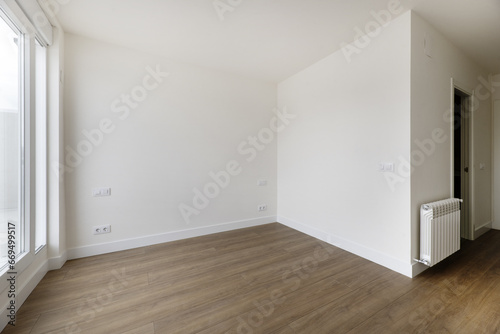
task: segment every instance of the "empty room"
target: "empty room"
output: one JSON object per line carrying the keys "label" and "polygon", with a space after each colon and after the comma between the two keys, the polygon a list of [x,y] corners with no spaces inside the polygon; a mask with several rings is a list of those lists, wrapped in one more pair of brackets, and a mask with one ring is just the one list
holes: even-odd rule
{"label": "empty room", "polygon": [[0,196],[0,328],[3,333],[123,333],[128,334],[177,333],[293,334],[304,333],[500,333],[500,21],[500,2],[496,0],[39,0],[0,0]]}

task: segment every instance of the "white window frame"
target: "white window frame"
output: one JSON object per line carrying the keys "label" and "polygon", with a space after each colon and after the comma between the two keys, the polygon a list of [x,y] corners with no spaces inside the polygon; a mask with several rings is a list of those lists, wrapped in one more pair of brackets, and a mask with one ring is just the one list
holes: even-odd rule
{"label": "white window frame", "polygon": [[[21,241],[17,235],[16,242],[24,244],[24,252],[18,255],[15,268],[15,272],[19,275],[34,262],[37,250],[35,246],[36,226],[36,173],[36,158],[35,154],[36,144],[35,140],[36,130],[36,63],[36,51],[35,42],[36,34],[30,33],[37,31],[14,0],[0,0],[0,17],[15,29],[21,31],[23,46],[20,57],[23,61],[20,74],[21,79],[20,86],[21,102],[20,111],[22,116],[23,128],[21,148],[24,153],[21,164],[23,173],[20,207],[24,218],[20,222],[20,229],[24,230],[29,226],[29,233],[20,233],[24,236]],[[6,277],[10,268],[6,267],[0,273],[0,291],[4,290],[8,284]],[[42,153],[46,155],[46,146]],[[44,47],[47,43],[39,43]],[[38,251],[44,248],[39,246]],[[47,227],[46,222],[43,226]]]}
{"label": "white window frame", "polygon": [[[39,41],[37,37],[35,44],[35,50],[36,72],[35,80],[36,84],[35,90],[36,96],[36,114],[35,118],[36,124],[36,203],[35,246],[35,254],[37,254],[47,245],[47,53],[47,49],[43,42]],[[36,43],[45,50],[42,61],[38,57],[38,52]],[[40,72],[38,68],[39,64],[43,66],[43,77],[39,79],[38,75]],[[43,238],[43,243],[37,244],[39,238]]]}

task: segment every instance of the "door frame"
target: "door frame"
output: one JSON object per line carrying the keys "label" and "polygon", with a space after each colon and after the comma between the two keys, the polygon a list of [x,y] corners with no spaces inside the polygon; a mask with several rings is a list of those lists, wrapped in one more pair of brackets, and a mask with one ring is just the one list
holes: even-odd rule
{"label": "door frame", "polygon": [[[463,234],[461,232],[461,237],[466,239],[473,240],[475,239],[475,225],[472,218],[474,215],[474,189],[475,169],[473,165],[474,157],[473,142],[474,134],[473,130],[474,118],[474,90],[452,78],[451,81],[451,111],[450,134],[451,134],[450,147],[451,152],[450,175],[451,184],[450,189],[450,197],[454,197],[454,132],[454,101],[455,91],[457,90],[465,95],[469,96],[466,107],[469,111],[471,117],[462,118],[462,126],[467,126],[468,134],[468,141],[467,146],[469,154],[468,155],[469,176],[468,181],[468,198],[463,198],[464,202],[463,205],[468,207],[468,213],[467,217],[468,225],[464,226]],[[461,107],[465,107],[463,103]]]}

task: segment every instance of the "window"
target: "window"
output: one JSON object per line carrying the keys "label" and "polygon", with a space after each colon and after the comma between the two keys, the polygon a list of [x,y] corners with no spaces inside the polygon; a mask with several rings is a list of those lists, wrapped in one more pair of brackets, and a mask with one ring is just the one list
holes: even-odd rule
{"label": "window", "polygon": [[20,2],[27,8],[18,7],[18,2],[4,2],[0,0],[0,291],[4,288],[7,282],[4,277],[14,263],[15,272],[20,273],[32,263],[37,253],[44,248],[46,241],[47,186],[46,113],[46,85],[47,81],[46,64],[46,46],[50,44],[52,31],[50,24],[43,26],[34,26],[31,22],[39,22],[35,19],[44,13],[34,0]]}
{"label": "window", "polygon": [[24,38],[20,31],[2,14],[0,20],[0,72],[0,181],[0,218],[0,268],[6,268],[9,252],[9,241],[8,234],[13,235],[10,247],[11,253],[19,255],[24,252],[24,239],[22,235],[25,216],[24,203],[25,193],[24,188],[25,182],[24,163],[24,116],[23,89],[24,83],[23,76],[23,54]]}

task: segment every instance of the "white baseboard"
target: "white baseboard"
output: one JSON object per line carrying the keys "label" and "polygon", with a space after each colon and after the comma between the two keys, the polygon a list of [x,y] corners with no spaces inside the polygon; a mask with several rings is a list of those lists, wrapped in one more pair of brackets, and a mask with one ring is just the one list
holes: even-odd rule
{"label": "white baseboard", "polygon": [[[48,271],[48,261],[44,261],[35,271],[29,278],[24,280],[25,282],[21,287],[16,288],[16,294],[15,303],[17,312],[19,309],[26,300],[31,293],[39,283]],[[8,308],[10,301],[3,306],[0,316],[0,332],[7,326],[9,322],[7,306]]]}
{"label": "white baseboard", "polygon": [[49,258],[48,263],[48,269],[51,270],[57,270],[61,268],[63,268],[62,267],[68,259],[67,253],[65,250],[60,256],[52,258]]}
{"label": "white baseboard", "polygon": [[493,223],[490,221],[480,226],[475,228],[474,235],[474,240],[475,240],[487,232],[492,229],[492,227]]}
{"label": "white baseboard", "polygon": [[500,230],[500,221],[497,220],[499,219],[494,219],[492,222],[492,229],[496,230]]}
{"label": "white baseboard", "polygon": [[408,277],[414,277],[414,270],[412,264],[401,261],[378,251],[346,239],[334,235],[307,225],[288,219],[289,218],[278,216],[278,222],[289,227],[333,245],[337,247],[359,256],[397,272]]}
{"label": "white baseboard", "polygon": [[277,221],[277,216],[270,216],[259,218],[232,222],[183,230],[176,231],[160,234],[141,237],[122,240],[106,243],[92,245],[68,249],[67,256],[68,260],[103,254],[137,248],[173,241],[195,237],[216,233],[272,223]]}
{"label": "white baseboard", "polygon": [[426,270],[430,268],[430,267],[421,263],[417,262],[415,262],[412,266],[412,276],[410,277],[415,277],[420,274]]}
{"label": "white baseboard", "polygon": [[487,222],[475,228],[475,231],[477,231],[486,227],[487,228],[491,229],[492,227],[492,223],[493,225],[492,221],[488,221],[490,222]]}

